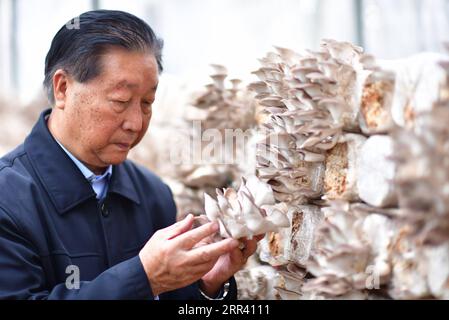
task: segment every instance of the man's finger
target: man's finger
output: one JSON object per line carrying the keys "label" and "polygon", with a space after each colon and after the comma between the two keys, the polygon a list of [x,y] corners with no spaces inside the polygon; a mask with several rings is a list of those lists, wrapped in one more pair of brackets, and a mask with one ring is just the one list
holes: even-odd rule
{"label": "man's finger", "polygon": [[210,236],[217,232],[219,228],[218,223],[214,222],[212,223],[208,223],[180,235],[174,239],[177,242],[185,249],[189,249],[193,248],[196,244],[205,238]]}
{"label": "man's finger", "polygon": [[245,243],[245,249],[241,251],[243,255],[246,259],[247,258],[253,254],[256,251],[257,247],[257,239],[252,239],[254,240],[246,240]]}
{"label": "man's finger", "polygon": [[217,258],[208,262],[199,264],[193,265],[189,268],[189,272],[196,273],[204,273],[201,275],[203,275],[211,270],[217,262],[218,260],[218,258]]}
{"label": "man's finger", "polygon": [[166,228],[165,227],[166,235],[166,239],[169,240],[175,238],[181,234],[185,233],[186,232],[192,228],[193,223],[194,219],[192,214],[188,214],[184,219]]}
{"label": "man's finger", "polygon": [[243,261],[245,258],[244,254],[242,250],[238,249],[239,250],[233,250],[230,252],[230,256],[232,261]]}
{"label": "man's finger", "polygon": [[238,247],[239,243],[238,241],[234,239],[228,238],[215,243],[210,244],[202,246],[198,248],[193,249],[187,253],[190,259],[195,262],[192,264],[202,264],[210,262],[217,259],[222,255],[227,253],[233,250]]}

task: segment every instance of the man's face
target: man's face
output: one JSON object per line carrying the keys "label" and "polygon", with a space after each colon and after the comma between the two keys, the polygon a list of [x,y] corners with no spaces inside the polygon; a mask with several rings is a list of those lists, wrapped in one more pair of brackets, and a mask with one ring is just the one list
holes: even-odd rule
{"label": "man's face", "polygon": [[130,149],[140,142],[147,130],[152,114],[152,108],[158,83],[158,71],[156,59],[151,53],[133,52],[118,48],[109,49],[101,59],[102,65],[100,75],[85,83],[80,83],[70,78],[67,84],[66,96],[64,100],[64,114],[65,136],[71,152],[92,169],[99,171],[110,164],[119,164],[125,160]]}

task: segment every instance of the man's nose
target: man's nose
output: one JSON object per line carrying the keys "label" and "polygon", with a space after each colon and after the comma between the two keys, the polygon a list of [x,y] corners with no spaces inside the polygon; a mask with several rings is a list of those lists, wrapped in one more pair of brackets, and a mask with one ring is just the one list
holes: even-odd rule
{"label": "man's nose", "polygon": [[127,131],[138,132],[142,131],[143,123],[143,116],[142,111],[140,107],[137,103],[134,103],[134,104],[128,107],[126,112],[125,117],[123,124],[123,129]]}

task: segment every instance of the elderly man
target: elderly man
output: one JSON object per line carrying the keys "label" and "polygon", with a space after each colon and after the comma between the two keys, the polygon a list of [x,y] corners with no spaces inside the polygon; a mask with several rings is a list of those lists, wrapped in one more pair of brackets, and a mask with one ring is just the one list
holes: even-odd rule
{"label": "elderly man", "polygon": [[126,160],[129,150],[140,142],[149,125],[158,84],[158,75],[162,70],[161,50],[163,45],[148,25],[138,18],[126,12],[100,10],[84,13],[79,18],[79,25],[61,28],[55,36],[45,62],[45,85],[52,108],[43,112],[24,143],[0,159],[0,298],[15,299],[236,299],[236,286],[233,276],[256,249],[257,240],[244,240],[246,247],[240,251],[238,240],[228,239],[213,243],[205,241],[219,229],[216,223],[209,223],[194,229],[192,214],[176,223],[176,209],[170,190],[161,180],[146,169]]}

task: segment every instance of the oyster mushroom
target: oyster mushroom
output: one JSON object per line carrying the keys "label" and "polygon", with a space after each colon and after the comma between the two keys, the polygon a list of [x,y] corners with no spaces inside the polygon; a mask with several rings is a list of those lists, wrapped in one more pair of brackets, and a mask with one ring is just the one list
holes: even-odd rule
{"label": "oyster mushroom", "polygon": [[236,273],[235,278],[238,285],[238,300],[273,300],[277,299],[277,291],[275,288],[278,284],[278,278],[276,270],[270,266],[264,265],[258,265],[246,268]]}
{"label": "oyster mushroom", "polygon": [[220,234],[224,237],[231,237],[237,239],[245,237],[249,239],[256,235],[264,234],[272,231],[276,231],[280,228],[284,228],[289,226],[289,222],[285,214],[273,206],[275,203],[273,192],[269,185],[261,181],[256,176],[252,176],[247,179],[243,179],[237,192],[231,188],[216,191],[217,197],[217,201],[205,193],[205,209],[207,217],[212,221],[220,221]]}
{"label": "oyster mushroom", "polygon": [[302,287],[305,282],[306,273],[305,269],[299,267],[293,263],[288,263],[286,266],[281,268],[277,271],[279,275],[279,284],[275,288],[279,295],[282,300],[308,300],[310,299],[309,295],[303,294]]}
{"label": "oyster mushroom", "polygon": [[358,296],[363,296],[366,290],[375,290],[388,283],[391,275],[390,259],[391,255],[391,245],[393,240],[395,228],[394,222],[384,215],[373,212],[369,213],[364,212],[356,206],[341,202],[332,202],[331,207],[323,208],[324,219],[316,231],[311,256],[307,264],[307,270],[316,277],[310,280],[304,285],[303,290],[318,292],[327,296],[335,297],[348,295],[352,295],[358,292]]}

